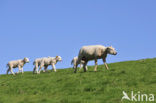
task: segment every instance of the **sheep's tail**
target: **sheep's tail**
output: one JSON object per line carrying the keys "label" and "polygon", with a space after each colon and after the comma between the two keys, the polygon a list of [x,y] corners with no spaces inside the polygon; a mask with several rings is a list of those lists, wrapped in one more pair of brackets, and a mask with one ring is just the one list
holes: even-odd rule
{"label": "sheep's tail", "polygon": [[71,65],[73,65],[74,61],[73,59],[71,62]]}

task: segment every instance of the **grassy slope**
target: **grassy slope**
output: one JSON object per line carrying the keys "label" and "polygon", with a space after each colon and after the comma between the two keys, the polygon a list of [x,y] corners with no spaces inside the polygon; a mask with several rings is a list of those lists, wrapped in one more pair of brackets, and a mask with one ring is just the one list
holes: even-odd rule
{"label": "grassy slope", "polygon": [[[106,70],[103,65],[98,66],[98,72],[93,72],[93,67],[89,67],[89,71],[85,73],[83,71],[79,71],[76,75],[71,68],[67,69],[59,70],[55,73],[54,72],[42,73],[39,75],[34,75],[29,72],[21,74],[15,76],[9,75],[0,75],[0,103],[121,103],[122,91],[130,92],[131,90],[136,91],[141,91],[141,93],[152,93],[156,94],[156,59],[145,59],[147,60],[131,61],[109,64],[110,70]],[[123,103],[131,103],[124,99]]]}

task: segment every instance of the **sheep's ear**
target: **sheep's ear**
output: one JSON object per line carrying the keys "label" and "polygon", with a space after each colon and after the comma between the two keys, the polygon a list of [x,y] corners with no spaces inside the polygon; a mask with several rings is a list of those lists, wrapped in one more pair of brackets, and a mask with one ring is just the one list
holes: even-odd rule
{"label": "sheep's ear", "polygon": [[26,57],[25,56],[24,61],[26,61]]}

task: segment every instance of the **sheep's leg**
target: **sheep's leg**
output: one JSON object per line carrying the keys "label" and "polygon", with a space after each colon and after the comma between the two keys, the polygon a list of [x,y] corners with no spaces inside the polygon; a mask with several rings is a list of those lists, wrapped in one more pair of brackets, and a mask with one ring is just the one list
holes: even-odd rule
{"label": "sheep's leg", "polygon": [[83,63],[84,72],[86,72],[86,66],[88,61],[85,61],[84,65]]}
{"label": "sheep's leg", "polygon": [[18,66],[18,72],[15,74],[19,74],[21,70],[20,66]]}
{"label": "sheep's leg", "polygon": [[80,57],[78,61],[77,59],[76,65],[74,69],[74,73],[78,72],[77,71],[78,64],[80,64],[80,59],[81,61]]}
{"label": "sheep's leg", "polygon": [[38,73],[38,68],[36,67],[34,67],[33,71],[33,75],[35,73]]}
{"label": "sheep's leg", "polygon": [[12,68],[10,68],[10,72],[14,75],[16,74],[14,73]]}
{"label": "sheep's leg", "polygon": [[41,65],[39,69],[38,74],[40,74],[40,72],[43,66]]}
{"label": "sheep's leg", "polygon": [[74,73],[78,72],[77,71],[77,65],[74,69]]}
{"label": "sheep's leg", "polygon": [[46,65],[45,72],[47,72],[48,65],[47,67]]}
{"label": "sheep's leg", "polygon": [[8,75],[8,74],[10,70],[10,69],[9,67],[6,74]]}
{"label": "sheep's leg", "polygon": [[80,69],[78,70],[81,70],[83,66],[82,65],[80,62]]}
{"label": "sheep's leg", "polygon": [[34,67],[33,71],[33,75],[35,73],[36,69],[36,67]]}
{"label": "sheep's leg", "polygon": [[[82,69],[83,65],[81,63],[80,66],[80,71]],[[87,64],[85,68],[86,68],[86,72],[88,69]]]}
{"label": "sheep's leg", "polygon": [[24,67],[21,68],[22,74],[24,73],[23,68]]}
{"label": "sheep's leg", "polygon": [[95,59],[95,64],[94,71],[97,71],[97,67],[98,63],[97,65],[97,59]]}
{"label": "sheep's leg", "polygon": [[35,66],[33,70],[33,73],[35,73],[35,70],[37,74],[38,72],[38,65],[36,63]]}
{"label": "sheep's leg", "polygon": [[47,67],[49,66],[45,66],[44,69],[43,73],[44,72],[47,72]]}
{"label": "sheep's leg", "polygon": [[52,63],[52,67],[55,72],[56,72],[56,68],[54,63]]}
{"label": "sheep's leg", "polygon": [[86,69],[88,72],[88,68],[86,64]]}
{"label": "sheep's leg", "polygon": [[78,72],[77,71],[77,68],[78,64],[76,64],[76,66],[74,68],[74,73]]}
{"label": "sheep's leg", "polygon": [[75,69],[76,65],[75,66],[74,64],[73,69]]}
{"label": "sheep's leg", "polygon": [[105,64],[106,69],[109,69],[107,63],[105,61],[104,65]]}
{"label": "sheep's leg", "polygon": [[106,64],[106,59],[103,59],[104,64],[107,70],[109,69],[107,63]]}
{"label": "sheep's leg", "polygon": [[74,61],[73,65],[73,69],[77,68],[76,67],[76,63]]}

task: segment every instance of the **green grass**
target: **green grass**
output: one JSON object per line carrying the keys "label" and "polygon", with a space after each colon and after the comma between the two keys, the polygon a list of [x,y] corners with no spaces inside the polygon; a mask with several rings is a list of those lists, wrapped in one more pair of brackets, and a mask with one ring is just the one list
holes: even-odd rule
{"label": "green grass", "polygon": [[[122,95],[123,97],[122,91],[131,92],[132,90],[137,92],[138,90],[142,93],[152,93],[156,95],[156,59],[144,59],[146,60],[130,61],[125,62],[113,63],[108,65],[110,69],[107,71],[103,65],[98,66],[97,72],[93,71],[94,66],[90,66],[88,72],[79,71],[75,75],[72,68],[67,69],[57,70],[56,73],[49,71],[46,73],[42,73],[39,75],[33,75],[32,72],[25,72],[24,74],[20,74],[15,76],[11,75],[0,75],[0,103],[133,103],[127,100],[121,101]],[[141,102],[144,103],[146,102]]]}

